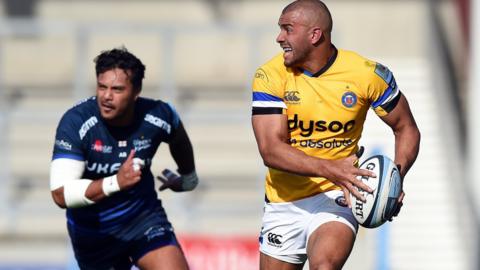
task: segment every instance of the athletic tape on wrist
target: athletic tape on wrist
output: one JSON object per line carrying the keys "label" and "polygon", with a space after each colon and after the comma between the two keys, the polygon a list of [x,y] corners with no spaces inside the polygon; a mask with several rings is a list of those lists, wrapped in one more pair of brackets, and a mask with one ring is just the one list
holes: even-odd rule
{"label": "athletic tape on wrist", "polygon": [[121,190],[120,189],[116,175],[111,175],[113,176],[105,177],[103,180],[102,185],[102,189],[105,195],[108,196],[112,195],[112,194],[117,192]]}
{"label": "athletic tape on wrist", "polygon": [[72,180],[65,183],[64,188],[64,195],[65,203],[68,208],[75,208],[82,207],[96,203],[85,196],[86,191],[92,181],[87,179],[79,179],[77,180]]}

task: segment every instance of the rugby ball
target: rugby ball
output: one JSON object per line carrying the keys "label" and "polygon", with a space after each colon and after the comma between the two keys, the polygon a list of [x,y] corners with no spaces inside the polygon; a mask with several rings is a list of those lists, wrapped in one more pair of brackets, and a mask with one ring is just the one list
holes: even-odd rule
{"label": "rugby ball", "polygon": [[365,203],[351,194],[352,211],[354,216],[360,225],[367,228],[376,228],[392,218],[395,211],[398,206],[397,200],[401,194],[402,188],[402,181],[397,167],[391,159],[383,155],[376,155],[367,159],[360,165],[360,169],[364,169],[374,172],[377,177],[358,176],[357,179],[368,185],[374,191],[371,193],[358,188],[359,192],[367,199]]}

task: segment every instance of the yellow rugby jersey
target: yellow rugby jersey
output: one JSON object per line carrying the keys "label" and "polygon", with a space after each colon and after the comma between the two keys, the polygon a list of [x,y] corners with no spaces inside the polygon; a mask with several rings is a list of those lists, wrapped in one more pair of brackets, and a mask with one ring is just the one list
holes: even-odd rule
{"label": "yellow rugby jersey", "polygon": [[[283,113],[288,115],[288,125],[291,145],[311,156],[333,160],[347,157],[357,150],[367,112],[371,106],[379,117],[388,114],[397,104],[401,94],[397,87],[393,74],[385,67],[378,63],[369,60],[351,51],[336,50],[335,54],[330,58],[326,66],[316,74],[309,74],[308,72],[285,67],[283,63],[283,53],[279,54],[256,71],[252,86],[253,91],[252,114],[268,114]],[[271,202],[288,202],[308,197],[323,192],[340,188],[325,178],[305,177],[268,167],[265,190],[267,199]]]}

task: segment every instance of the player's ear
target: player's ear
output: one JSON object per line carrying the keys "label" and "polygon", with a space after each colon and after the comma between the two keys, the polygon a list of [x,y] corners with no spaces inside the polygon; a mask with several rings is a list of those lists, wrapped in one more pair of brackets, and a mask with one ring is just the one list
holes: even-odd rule
{"label": "player's ear", "polygon": [[315,45],[319,44],[323,38],[323,30],[322,32],[321,28],[314,28],[312,32],[311,39],[312,44]]}

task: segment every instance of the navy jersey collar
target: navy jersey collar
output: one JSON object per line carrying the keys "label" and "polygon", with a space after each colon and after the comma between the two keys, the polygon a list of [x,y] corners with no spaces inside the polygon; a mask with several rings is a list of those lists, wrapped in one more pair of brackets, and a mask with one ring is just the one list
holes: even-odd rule
{"label": "navy jersey collar", "polygon": [[309,71],[301,69],[299,70],[302,71],[306,76],[313,77],[318,77],[324,73],[332,66],[336,59],[338,54],[338,52],[337,48],[333,45],[332,46],[335,52],[330,57],[327,62],[325,66],[321,68],[318,72],[314,73],[310,73]]}

